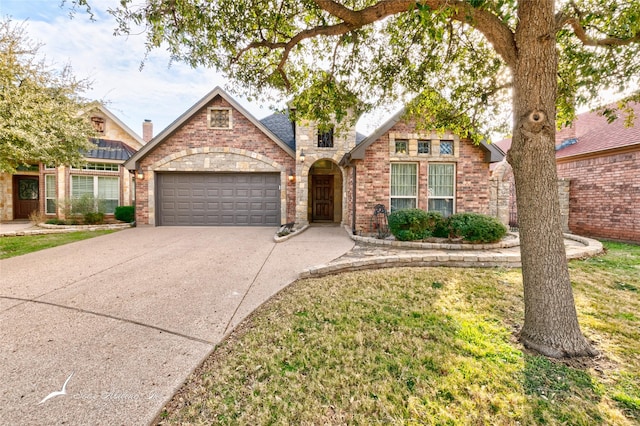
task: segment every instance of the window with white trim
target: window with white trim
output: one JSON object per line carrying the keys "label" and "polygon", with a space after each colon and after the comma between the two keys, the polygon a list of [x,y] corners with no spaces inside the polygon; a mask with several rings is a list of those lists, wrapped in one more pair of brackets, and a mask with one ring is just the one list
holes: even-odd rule
{"label": "window with white trim", "polygon": [[104,213],[110,214],[114,213],[115,209],[119,204],[119,177],[97,176],[71,175],[71,194],[73,199],[78,199],[85,195],[92,196],[104,211]]}
{"label": "window with white trim", "polygon": [[232,117],[230,108],[219,108],[213,107],[208,109],[208,124],[209,128],[216,129],[232,129]]}
{"label": "window with white trim", "polygon": [[102,171],[112,171],[116,172],[119,171],[119,164],[115,163],[87,163],[79,167],[72,167],[72,170],[81,170]]}
{"label": "window with white trim", "polygon": [[455,164],[430,163],[428,167],[428,211],[440,211],[447,218],[454,213],[455,187]]}
{"label": "window with white trim", "polygon": [[56,214],[56,176],[50,174],[45,176],[45,214]]}
{"label": "window with white trim", "polygon": [[417,184],[417,164],[413,163],[391,163],[390,210],[392,212],[396,210],[417,207],[417,195],[418,191]]}

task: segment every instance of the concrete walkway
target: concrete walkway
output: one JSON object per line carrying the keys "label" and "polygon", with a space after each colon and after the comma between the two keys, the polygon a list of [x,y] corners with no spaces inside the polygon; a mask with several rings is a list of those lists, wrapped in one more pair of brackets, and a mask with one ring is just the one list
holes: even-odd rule
{"label": "concrete walkway", "polygon": [[[0,261],[0,418],[3,424],[26,425],[60,424],[135,425],[149,423],[192,371],[230,331],[261,304],[298,277],[299,272],[319,263],[327,263],[349,251],[355,244],[341,227],[310,228],[295,238],[282,243],[273,242],[274,228],[141,227]],[[55,391],[67,393],[41,402]]]}

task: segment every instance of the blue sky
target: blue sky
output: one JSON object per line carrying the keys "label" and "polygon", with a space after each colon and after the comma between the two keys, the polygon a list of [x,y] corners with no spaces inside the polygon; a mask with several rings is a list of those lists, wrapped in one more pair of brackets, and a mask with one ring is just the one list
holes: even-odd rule
{"label": "blue sky", "polygon": [[[79,10],[71,20],[69,16],[69,5],[61,9],[59,0],[0,0],[0,16],[25,23],[27,33],[31,39],[41,43],[40,53],[53,68],[60,69],[66,64],[70,64],[76,77],[86,78],[93,82],[91,91],[84,94],[88,98],[104,101],[107,108],[138,134],[142,134],[142,121],[150,118],[154,124],[154,131],[156,135],[216,86],[225,87],[226,80],[213,70],[193,69],[181,63],[170,64],[168,54],[160,50],[152,51],[141,70],[140,65],[145,53],[144,35],[112,36],[116,25],[112,17],[106,12],[107,8],[117,6],[119,0],[90,0],[95,17],[93,22],[87,13]],[[257,118],[262,118],[272,112],[268,105],[262,108],[258,105],[237,97],[235,98]]]}

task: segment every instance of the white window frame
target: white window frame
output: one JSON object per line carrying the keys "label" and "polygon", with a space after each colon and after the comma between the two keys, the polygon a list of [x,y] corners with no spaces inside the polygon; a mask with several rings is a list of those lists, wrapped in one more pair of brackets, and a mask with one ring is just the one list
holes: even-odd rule
{"label": "white window frame", "polygon": [[[117,200],[116,207],[121,205],[120,192],[121,194],[120,180],[119,176],[111,176],[105,175],[101,176],[93,175],[75,174],[77,175],[71,175],[71,186],[71,198],[81,198],[76,196],[73,192],[73,181],[74,177],[85,177],[93,179],[93,198],[98,201],[99,197],[99,179],[116,179],[118,189],[117,194],[117,198],[110,198],[104,200]],[[115,212],[104,212],[107,214],[112,214]]]}
{"label": "white window frame", "polygon": [[89,162],[84,164],[80,167],[72,167],[72,170],[97,171],[112,172],[119,172],[120,165],[117,163],[95,162]]}
{"label": "white window frame", "polygon": [[[45,186],[45,214],[50,215],[56,215],[56,207],[55,202],[57,198],[56,195],[56,190],[57,186],[56,181],[56,175],[52,174],[44,174]],[[53,200],[53,212],[48,209],[50,200]],[[51,197],[49,194],[50,186],[53,186],[53,194]]]}
{"label": "white window frame", "polygon": [[[456,185],[456,163],[431,162],[428,164],[427,181],[427,194],[428,192],[427,209],[429,211],[440,211],[430,209],[430,200],[452,200],[452,207],[451,214],[454,214],[456,211],[456,194],[457,190]],[[436,167],[439,166],[452,166],[452,175],[453,179],[452,186],[452,195],[443,196],[441,195],[436,196],[432,196],[432,190],[431,177],[432,167]]]}
{"label": "white window frame", "polygon": [[[390,168],[389,183],[390,193],[389,204],[389,211],[391,212],[395,210],[392,208],[394,199],[414,199],[414,208],[418,208],[419,180],[419,164],[415,162],[395,162],[391,164]],[[415,195],[410,196],[402,195],[394,195],[393,192],[394,187],[393,184],[393,170],[394,166],[398,166],[401,165],[412,165],[415,169]]]}
{"label": "white window frame", "polygon": [[[233,128],[233,119],[232,108],[226,107],[209,107],[207,110],[207,124],[209,129],[218,129],[229,130]],[[228,127],[212,126],[212,111],[228,111]]]}

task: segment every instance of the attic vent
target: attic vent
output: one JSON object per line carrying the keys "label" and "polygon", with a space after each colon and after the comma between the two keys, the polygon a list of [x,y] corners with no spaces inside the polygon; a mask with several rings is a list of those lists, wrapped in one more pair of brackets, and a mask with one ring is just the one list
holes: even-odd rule
{"label": "attic vent", "polygon": [[219,108],[213,107],[208,109],[208,120],[209,128],[216,129],[232,129],[232,117],[230,108]]}
{"label": "attic vent", "polygon": [[104,118],[94,116],[90,118],[95,131],[99,133],[103,134],[105,130],[105,122]]}
{"label": "attic vent", "polygon": [[577,143],[577,138],[571,138],[563,141],[558,145],[556,145],[555,150],[558,151],[574,144]]}

